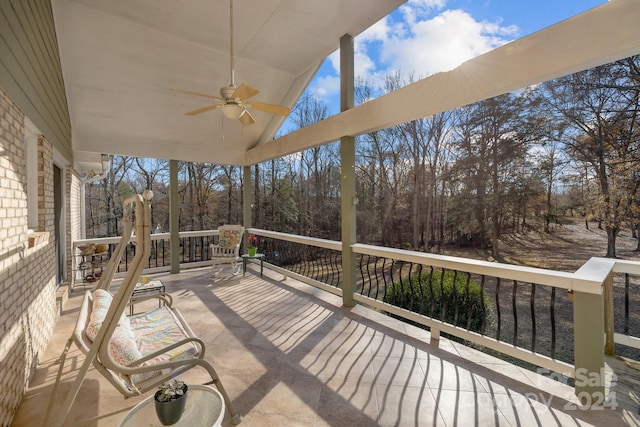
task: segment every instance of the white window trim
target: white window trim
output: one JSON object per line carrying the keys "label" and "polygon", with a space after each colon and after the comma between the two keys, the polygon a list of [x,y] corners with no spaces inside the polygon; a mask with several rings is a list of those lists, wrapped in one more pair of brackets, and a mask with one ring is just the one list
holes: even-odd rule
{"label": "white window trim", "polygon": [[24,135],[26,174],[27,215],[28,221],[28,233],[38,231],[38,142],[38,138],[41,133],[31,120],[25,117]]}

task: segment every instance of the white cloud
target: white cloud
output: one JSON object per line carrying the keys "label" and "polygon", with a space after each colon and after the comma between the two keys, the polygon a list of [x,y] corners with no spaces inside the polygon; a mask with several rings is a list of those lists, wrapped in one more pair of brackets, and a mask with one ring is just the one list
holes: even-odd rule
{"label": "white cloud", "polygon": [[[384,18],[365,31],[355,39],[354,44],[356,77],[362,77],[373,83],[377,87],[381,87],[385,76],[400,70],[405,76],[412,74],[418,77],[425,77],[441,71],[451,70],[465,61],[505,44],[518,35],[519,29],[513,25],[503,25],[501,21],[479,21],[465,11],[458,9],[445,9],[447,0],[410,0],[399,9],[400,20],[397,14]],[[339,50],[328,57],[335,75],[317,78],[310,89],[322,97],[329,97],[339,93]]]}
{"label": "white cloud", "polygon": [[388,34],[398,29],[389,27],[390,21],[385,17],[370,27],[360,34],[357,38],[356,48],[357,50],[357,44],[368,43],[366,42],[385,40],[388,38]]}
{"label": "white cloud", "polygon": [[510,41],[509,37],[515,36],[519,29],[515,26],[502,26],[500,22],[477,21],[471,15],[461,10],[446,10],[431,19],[414,19],[413,12],[409,7],[405,7],[403,11],[408,28],[409,37],[398,37],[392,34],[384,44],[383,50],[380,55],[380,61],[388,71],[400,70],[405,73],[414,72],[420,76],[427,76],[437,72],[451,70],[465,61],[482,54]]}
{"label": "white cloud", "polygon": [[314,95],[323,98],[328,98],[338,93],[340,89],[340,80],[339,76],[333,75],[329,76],[320,77],[314,80],[314,84],[311,90]]}

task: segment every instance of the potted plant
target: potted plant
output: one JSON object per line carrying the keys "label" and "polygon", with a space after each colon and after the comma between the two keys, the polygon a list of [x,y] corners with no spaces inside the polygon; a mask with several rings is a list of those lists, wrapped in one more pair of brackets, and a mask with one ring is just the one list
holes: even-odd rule
{"label": "potted plant", "polygon": [[175,424],[181,417],[185,407],[186,403],[188,387],[184,382],[176,379],[173,379],[161,385],[155,393],[154,397],[156,412],[159,420],[164,426],[168,425]]}
{"label": "potted plant", "polygon": [[248,252],[249,256],[255,256],[257,248],[257,238],[254,234],[250,234],[247,239],[248,247]]}

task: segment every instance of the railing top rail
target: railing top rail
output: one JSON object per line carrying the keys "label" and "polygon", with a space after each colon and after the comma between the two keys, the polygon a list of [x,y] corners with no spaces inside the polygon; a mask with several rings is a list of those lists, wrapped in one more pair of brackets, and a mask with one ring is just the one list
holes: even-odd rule
{"label": "railing top rail", "polygon": [[[371,255],[420,264],[513,280],[550,286],[587,293],[598,294],[602,293],[602,285],[611,272],[640,274],[640,262],[596,257],[592,258],[574,273],[556,271],[538,268],[499,263],[392,248],[387,248],[373,245],[355,244],[351,246],[355,253]],[[296,235],[254,228],[248,228],[246,233],[322,248],[338,251],[342,251],[342,243],[338,241]],[[100,238],[77,240],[73,242],[74,248],[80,245],[88,243],[101,243],[106,244],[118,242],[119,237]],[[188,231],[179,233],[180,238],[217,235],[218,230],[205,230],[201,231]],[[151,236],[152,240],[165,239],[170,238],[170,233],[158,233]]]}
{"label": "railing top rail", "polygon": [[[105,244],[118,243],[120,236],[116,237],[112,237],[96,238],[73,240],[73,246],[74,248],[78,246],[90,243]],[[182,238],[191,237],[210,236],[219,234],[218,229],[214,230],[190,231],[179,232],[179,237]],[[151,234],[151,240],[159,240],[170,239],[172,233],[158,233],[154,234]],[[133,237],[129,240],[132,241]]]}
{"label": "railing top rail", "polygon": [[337,241],[289,234],[285,233],[253,228],[250,228],[246,231],[251,234],[292,242],[334,250],[341,251],[342,249],[342,243]]}
{"label": "railing top rail", "polygon": [[578,277],[573,273],[556,271],[538,268],[484,261],[450,256],[418,252],[400,249],[390,248],[361,244],[352,245],[354,252],[364,254],[389,258],[402,261],[429,265],[442,268],[501,278],[551,286],[567,289],[573,289],[589,293],[600,293],[602,282],[584,277]]}
{"label": "railing top rail", "polygon": [[616,259],[614,264],[613,271],[617,273],[621,273],[638,274],[640,275],[640,261],[624,260],[620,260]]}
{"label": "railing top rail", "polygon": [[121,237],[122,236],[118,236],[116,237],[93,238],[86,239],[82,239],[74,240],[73,243],[74,248],[78,246],[90,243],[103,244],[118,243]]}

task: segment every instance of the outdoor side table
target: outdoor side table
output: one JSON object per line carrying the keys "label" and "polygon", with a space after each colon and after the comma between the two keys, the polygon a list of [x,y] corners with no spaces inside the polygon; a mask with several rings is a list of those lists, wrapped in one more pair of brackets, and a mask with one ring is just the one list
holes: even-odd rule
{"label": "outdoor side table", "polygon": [[[225,407],[222,395],[217,390],[212,387],[203,385],[188,385],[188,390],[186,406],[183,414],[179,421],[171,426],[208,427],[220,427],[224,416]],[[152,395],[133,407],[118,426],[121,427],[162,426],[156,414],[155,409],[154,396]]]}
{"label": "outdoor side table", "polygon": [[[160,293],[165,292],[165,285],[159,280],[153,280],[146,283],[137,283],[132,293],[131,298],[130,311],[130,315],[133,315],[134,310],[135,298],[138,297]],[[159,308],[161,305],[161,300],[159,300]]]}
{"label": "outdoor side table", "polygon": [[252,259],[259,259],[260,261],[260,276],[262,276],[263,272],[263,262],[265,255],[266,254],[260,253],[256,253],[256,254],[252,256],[248,254],[245,254],[241,255],[241,256],[243,260],[243,277],[246,273],[246,270],[247,260]]}

